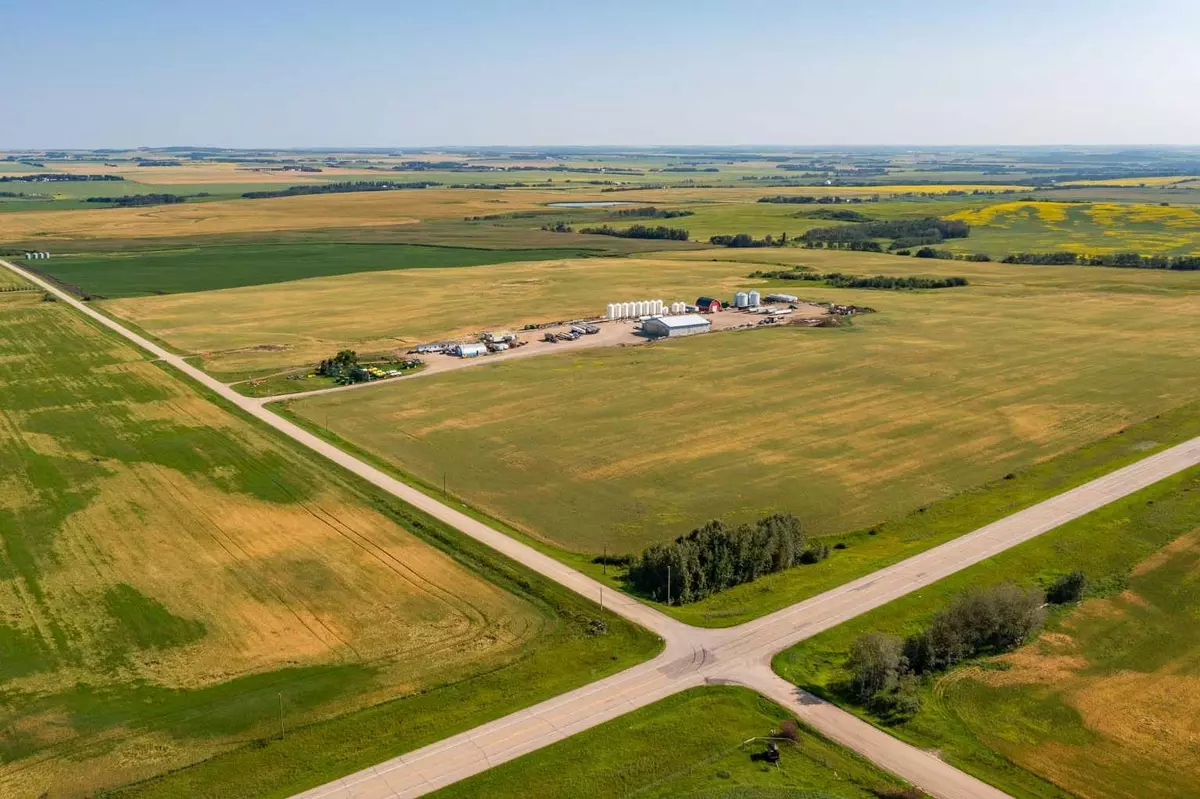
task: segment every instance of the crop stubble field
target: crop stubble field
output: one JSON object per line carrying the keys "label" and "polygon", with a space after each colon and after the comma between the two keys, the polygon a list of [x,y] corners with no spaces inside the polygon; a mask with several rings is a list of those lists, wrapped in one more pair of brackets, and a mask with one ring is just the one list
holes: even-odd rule
{"label": "crop stubble field", "polygon": [[[875,292],[789,285],[809,298],[875,306],[881,312],[858,317],[851,329],[782,329],[725,333],[656,345],[487,365],[412,383],[292,401],[291,411],[336,433],[433,485],[445,478],[454,494],[564,549],[591,553],[636,551],[717,517],[740,521],[776,509],[795,513],[818,535],[874,524],[1088,442],[1192,398],[1197,387],[1194,360],[1196,274],[931,262],[921,272],[966,274],[970,287],[936,292]],[[908,259],[826,253],[856,273],[905,273]],[[752,265],[694,262],[688,268],[725,269],[724,286],[755,284],[741,279]],[[759,256],[814,263],[816,253],[786,251]],[[456,455],[474,452],[468,463]]]}
{"label": "crop stubble field", "polygon": [[[402,696],[537,657],[545,643],[577,636],[541,598],[514,596],[400,526],[385,508],[209,401],[58,304],[45,302],[35,293],[0,294],[0,408],[0,523],[0,637],[5,655],[0,661],[0,794],[74,796],[159,774],[267,738],[278,729],[279,701],[294,729]],[[613,640],[571,643],[584,668],[611,669],[646,645],[618,625]],[[468,720],[446,714],[450,725]]]}

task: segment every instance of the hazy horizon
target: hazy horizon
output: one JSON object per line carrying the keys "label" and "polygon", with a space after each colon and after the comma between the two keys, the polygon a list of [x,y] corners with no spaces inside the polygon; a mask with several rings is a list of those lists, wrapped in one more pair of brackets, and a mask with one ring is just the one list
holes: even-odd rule
{"label": "hazy horizon", "polygon": [[763,0],[607,4],[577,8],[527,0],[498,7],[448,1],[433,7],[371,2],[288,4],[285,14],[252,4],[215,0],[200,14],[190,7],[165,7],[141,0],[107,2],[11,2],[0,7],[11,79],[0,86],[0,101],[13,112],[0,132],[0,149],[82,149],[181,146],[277,149],[503,147],[803,147],[1185,147],[1200,144],[1200,104],[1191,101],[1200,73],[1194,41],[1200,30],[1200,4],[1170,0],[1043,3],[1021,0],[998,7],[967,7],[945,0],[903,3],[863,2],[851,7]]}

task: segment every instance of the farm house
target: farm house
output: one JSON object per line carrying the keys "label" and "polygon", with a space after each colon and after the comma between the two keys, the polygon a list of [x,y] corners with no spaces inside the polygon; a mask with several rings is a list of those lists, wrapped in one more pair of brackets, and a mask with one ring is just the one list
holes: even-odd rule
{"label": "farm house", "polygon": [[714,313],[722,310],[721,303],[717,300],[704,296],[698,298],[695,304],[698,310],[703,313]]}
{"label": "farm house", "polygon": [[672,337],[679,337],[709,332],[712,323],[695,314],[666,317],[657,317],[646,320],[642,326],[643,331],[648,335],[655,338]]}

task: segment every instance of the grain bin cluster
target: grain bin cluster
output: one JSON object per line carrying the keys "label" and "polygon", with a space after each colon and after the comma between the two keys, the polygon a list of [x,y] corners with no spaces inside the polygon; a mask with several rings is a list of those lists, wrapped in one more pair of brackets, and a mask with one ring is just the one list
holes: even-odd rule
{"label": "grain bin cluster", "polygon": [[665,303],[661,300],[645,300],[631,302],[611,303],[607,305],[605,317],[611,320],[617,319],[636,318],[647,316],[661,315],[665,313]]}
{"label": "grain bin cluster", "polygon": [[759,292],[755,290],[747,292],[740,291],[735,294],[734,303],[734,308],[757,308],[761,303],[761,297]]}

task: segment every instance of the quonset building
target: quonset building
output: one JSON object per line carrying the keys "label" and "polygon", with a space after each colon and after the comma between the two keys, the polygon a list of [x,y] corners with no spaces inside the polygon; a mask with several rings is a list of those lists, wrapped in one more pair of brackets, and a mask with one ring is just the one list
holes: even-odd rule
{"label": "quonset building", "polygon": [[642,326],[643,332],[654,338],[671,337],[678,337],[708,332],[711,327],[711,322],[694,313],[680,316],[657,317],[646,320]]}

